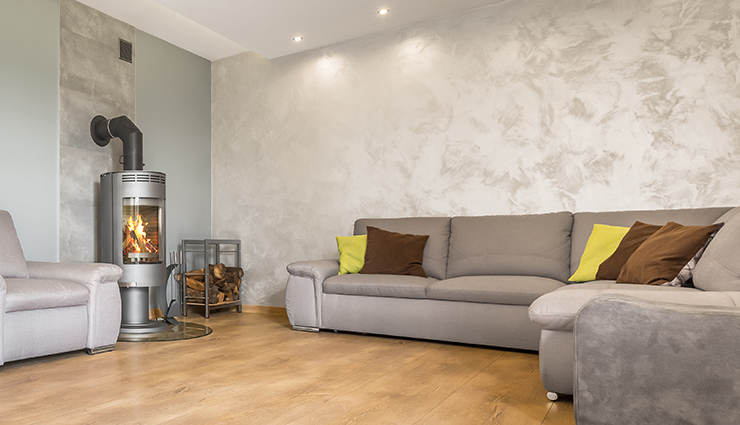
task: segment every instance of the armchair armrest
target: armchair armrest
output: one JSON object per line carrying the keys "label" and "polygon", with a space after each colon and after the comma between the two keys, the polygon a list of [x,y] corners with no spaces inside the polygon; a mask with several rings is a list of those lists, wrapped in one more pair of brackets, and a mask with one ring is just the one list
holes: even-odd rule
{"label": "armchair armrest", "polygon": [[116,265],[104,263],[61,263],[39,262],[27,262],[30,278],[35,279],[50,279],[70,281],[87,287],[90,293],[87,305],[88,319],[88,325],[87,348],[89,352],[105,351],[116,343],[121,323],[121,301],[118,280],[122,275],[122,269]]}
{"label": "armchair armrest", "polygon": [[323,285],[324,280],[339,273],[339,260],[297,261],[288,265],[287,270],[290,275],[286,287],[286,309],[290,323],[296,329],[317,331],[321,326],[321,316]]}
{"label": "armchair armrest", "polygon": [[605,295],[590,300],[577,314],[575,326],[575,414],[578,425],[609,423],[631,424],[682,423],[706,424],[713,423],[740,423],[740,335],[740,308],[723,306],[693,306],[641,300],[627,296]]}
{"label": "armchair armrest", "polygon": [[116,265],[104,263],[63,263],[41,262],[28,261],[27,265],[31,279],[55,279],[69,281],[84,285],[89,288],[105,282],[117,282],[122,275],[122,269]]}

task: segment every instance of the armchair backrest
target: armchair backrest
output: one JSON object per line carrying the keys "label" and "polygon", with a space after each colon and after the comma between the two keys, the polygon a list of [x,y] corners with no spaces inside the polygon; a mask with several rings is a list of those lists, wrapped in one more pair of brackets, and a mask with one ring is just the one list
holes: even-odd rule
{"label": "armchair backrest", "polygon": [[0,210],[0,275],[4,278],[28,278],[29,274],[22,248],[11,216],[7,211]]}

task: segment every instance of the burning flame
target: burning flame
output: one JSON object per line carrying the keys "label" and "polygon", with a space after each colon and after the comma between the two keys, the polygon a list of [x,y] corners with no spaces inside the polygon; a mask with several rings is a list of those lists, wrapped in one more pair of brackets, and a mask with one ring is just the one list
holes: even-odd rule
{"label": "burning flame", "polygon": [[124,252],[127,253],[131,252],[140,253],[142,252],[157,253],[158,249],[153,245],[151,243],[150,239],[147,239],[146,232],[146,226],[149,222],[144,222],[141,215],[137,215],[137,219],[135,221],[132,216],[128,217],[127,223],[124,224],[124,233],[125,237],[124,246],[125,247]]}

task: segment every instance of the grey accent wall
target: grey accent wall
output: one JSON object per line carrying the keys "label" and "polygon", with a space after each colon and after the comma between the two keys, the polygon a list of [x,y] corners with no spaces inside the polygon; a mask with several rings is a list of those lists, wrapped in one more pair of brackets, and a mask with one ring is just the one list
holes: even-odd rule
{"label": "grey accent wall", "polygon": [[[211,146],[210,95],[211,65],[209,61],[137,29],[136,34],[137,57],[136,68],[136,105],[137,125],[144,134],[144,153],[145,169],[164,172],[167,176],[166,224],[167,228],[166,241],[168,252],[178,250],[181,239],[200,239],[211,238],[211,177],[210,156]],[[168,300],[175,295],[170,292]]]}
{"label": "grey accent wall", "polygon": [[247,304],[283,305],[287,263],[301,259],[337,258],[334,236],[349,234],[356,217],[375,217],[498,214],[596,210],[647,209],[740,205],[740,88],[738,70],[740,3],[732,0],[664,1],[519,0],[488,6],[364,38],[269,61],[250,52],[214,62],[212,70],[212,188],[214,237],[236,237],[244,240],[244,262],[247,268],[245,300]]}
{"label": "grey accent wall", "polygon": [[59,176],[58,142],[59,66],[59,3],[55,0],[3,0],[0,5],[0,115],[0,209],[8,210],[12,215],[27,259],[38,261],[57,261],[59,256],[58,246]]}
{"label": "grey accent wall", "polygon": [[[107,147],[98,147],[91,139],[88,126],[94,115],[105,115],[108,119],[125,114],[135,122],[135,72],[134,65],[119,59],[119,38],[134,43],[135,29],[131,26],[73,0],[60,0],[60,137],[59,141],[60,171],[60,259],[65,262],[69,261],[92,262],[100,259],[98,219],[99,191],[99,177],[101,173],[123,170],[118,160],[123,151],[121,141],[115,138]],[[134,64],[136,61],[136,48],[134,44]]]}
{"label": "grey accent wall", "polygon": [[144,151],[145,169],[164,172],[167,176],[167,251],[176,251],[182,238],[210,238],[210,206],[211,174],[210,153],[211,149],[210,92],[211,62],[142,31],[137,30],[136,101],[137,125],[144,133]]}

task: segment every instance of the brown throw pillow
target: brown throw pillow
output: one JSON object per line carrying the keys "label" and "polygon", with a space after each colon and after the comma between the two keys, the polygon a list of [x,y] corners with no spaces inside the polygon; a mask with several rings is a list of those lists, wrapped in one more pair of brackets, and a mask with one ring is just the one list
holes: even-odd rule
{"label": "brown throw pillow", "polygon": [[641,245],[634,252],[622,269],[617,279],[617,283],[630,283],[660,285],[674,279],[681,270],[696,254],[704,245],[712,234],[719,229],[719,225],[701,226],[683,226],[674,222],[669,222],[651,236]]}
{"label": "brown throw pillow", "polygon": [[385,274],[412,275],[426,278],[427,275],[422,267],[423,254],[428,235],[418,235],[404,234],[386,231],[372,226],[367,226],[367,246],[365,256],[365,264],[359,273],[364,274]]}
{"label": "brown throw pillow", "polygon": [[643,223],[639,221],[636,221],[619,244],[615,252],[603,262],[600,265],[596,275],[596,280],[617,280],[621,270],[631,256],[643,242],[660,229],[663,226]]}

